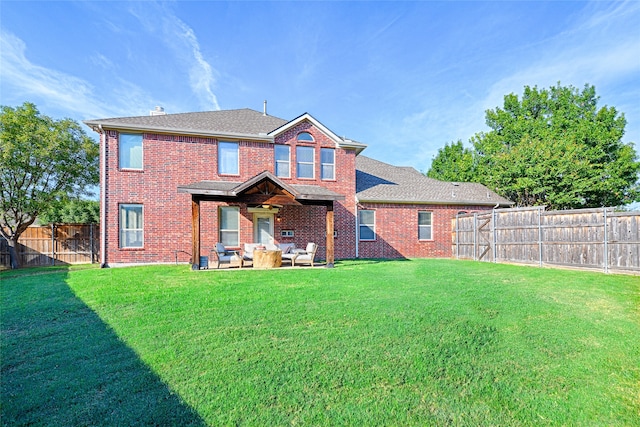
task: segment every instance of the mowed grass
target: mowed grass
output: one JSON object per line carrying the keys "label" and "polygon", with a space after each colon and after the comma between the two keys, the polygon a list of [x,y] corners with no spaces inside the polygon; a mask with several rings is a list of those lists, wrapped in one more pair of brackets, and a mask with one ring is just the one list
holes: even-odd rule
{"label": "mowed grass", "polygon": [[411,260],[407,261],[342,261],[334,268],[190,272],[186,266],[160,266],[119,269],[49,269],[2,273],[2,335],[1,420],[4,425],[306,425],[403,426],[418,425],[487,426],[551,425],[622,426],[640,425],[640,277],[446,260]]}

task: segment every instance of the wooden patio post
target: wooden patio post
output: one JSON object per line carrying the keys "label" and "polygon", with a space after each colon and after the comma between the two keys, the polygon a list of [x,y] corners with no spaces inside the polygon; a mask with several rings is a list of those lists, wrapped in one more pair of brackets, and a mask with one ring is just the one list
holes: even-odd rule
{"label": "wooden patio post", "polygon": [[334,268],[334,211],[333,202],[332,202],[326,206],[327,211],[326,212],[326,268]]}
{"label": "wooden patio post", "polygon": [[199,270],[200,266],[200,200],[194,196],[192,196],[192,270]]}

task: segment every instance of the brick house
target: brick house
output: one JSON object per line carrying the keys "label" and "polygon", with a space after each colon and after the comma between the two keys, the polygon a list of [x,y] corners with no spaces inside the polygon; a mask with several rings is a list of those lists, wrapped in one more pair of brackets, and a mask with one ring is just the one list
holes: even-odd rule
{"label": "brick house", "polygon": [[88,120],[84,123],[100,134],[101,204],[101,262],[102,266],[138,263],[165,263],[191,256],[193,269],[199,268],[199,255],[208,255],[217,242],[240,249],[243,243],[294,243],[301,248],[311,241],[319,244],[317,257],[332,265],[334,260],[358,257],[451,257],[451,218],[459,211],[485,210],[496,205],[507,206],[509,202],[478,184],[454,184],[428,179],[413,168],[392,166],[360,155],[367,145],[337,135],[308,113],[289,121],[248,109],[172,114],[157,109],[148,116]]}

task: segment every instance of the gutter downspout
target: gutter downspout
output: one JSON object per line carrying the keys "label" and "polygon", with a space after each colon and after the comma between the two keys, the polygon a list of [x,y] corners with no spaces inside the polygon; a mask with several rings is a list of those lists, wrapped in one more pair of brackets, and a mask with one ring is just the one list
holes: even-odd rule
{"label": "gutter downspout", "polygon": [[355,255],[356,259],[359,258],[359,231],[358,216],[359,218],[358,211],[358,205],[359,201],[356,195],[355,200],[355,251]]}
{"label": "gutter downspout", "polygon": [[106,262],[106,231],[107,227],[106,220],[106,153],[107,135],[101,124],[98,127],[101,138],[100,169],[100,223],[100,268],[107,268],[108,266]]}

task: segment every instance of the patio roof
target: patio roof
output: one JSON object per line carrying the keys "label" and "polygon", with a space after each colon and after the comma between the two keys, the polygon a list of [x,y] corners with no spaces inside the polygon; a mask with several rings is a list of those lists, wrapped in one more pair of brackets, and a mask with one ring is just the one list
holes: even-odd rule
{"label": "patio roof", "polygon": [[[223,181],[201,181],[188,185],[178,187],[178,192],[191,194],[192,218],[192,254],[200,254],[200,203],[210,201],[237,202],[258,205],[309,205],[324,206],[326,210],[326,247],[327,267],[333,267],[334,259],[334,202],[338,200],[344,200],[345,196],[317,185],[286,184],[267,170],[243,182]],[[192,269],[199,270],[199,260],[195,257],[192,261]]]}
{"label": "patio roof", "polygon": [[301,204],[305,202],[331,202],[339,200],[345,200],[345,196],[318,185],[287,184],[267,170],[243,182],[202,180],[188,185],[178,186],[178,192],[214,199],[235,199],[258,203],[263,203],[260,199],[267,199],[279,196],[285,196],[299,203],[286,203],[287,200],[280,200],[285,202],[279,204]]}

